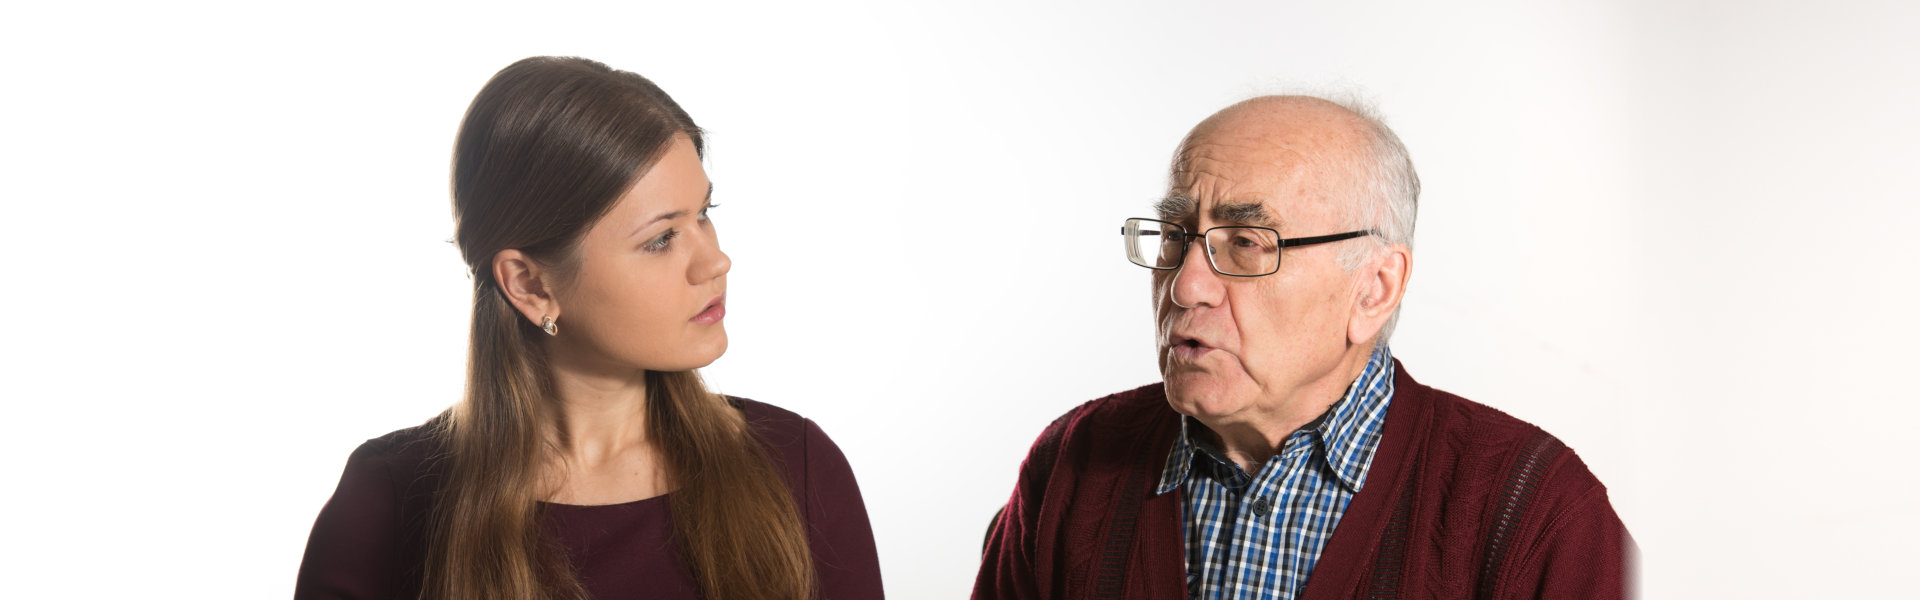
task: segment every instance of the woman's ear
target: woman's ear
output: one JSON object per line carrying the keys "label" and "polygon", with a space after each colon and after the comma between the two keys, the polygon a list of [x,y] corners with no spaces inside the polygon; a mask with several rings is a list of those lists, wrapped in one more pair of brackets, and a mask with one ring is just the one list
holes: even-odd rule
{"label": "woman's ear", "polygon": [[542,325],[546,318],[559,319],[560,308],[547,283],[548,272],[530,257],[518,249],[505,249],[495,254],[492,263],[493,277],[510,303],[527,319],[535,325]]}

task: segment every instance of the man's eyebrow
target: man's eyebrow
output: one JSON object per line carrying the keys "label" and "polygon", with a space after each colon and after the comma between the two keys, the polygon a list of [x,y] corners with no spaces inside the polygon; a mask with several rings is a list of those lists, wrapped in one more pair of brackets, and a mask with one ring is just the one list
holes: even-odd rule
{"label": "man's eyebrow", "polygon": [[[688,213],[683,210],[676,210],[660,214],[650,219],[643,220],[627,237],[632,237],[637,235],[643,230],[655,223],[665,220],[671,220],[683,216]],[[713,185],[710,181],[705,198],[703,200],[703,205],[710,204],[713,191]]]}
{"label": "man's eyebrow", "polygon": [[1193,214],[1194,210],[1194,203],[1192,199],[1182,194],[1175,194],[1168,195],[1154,204],[1154,208],[1162,220],[1177,221]]}
{"label": "man's eyebrow", "polygon": [[1215,220],[1228,223],[1274,227],[1279,226],[1279,221],[1267,211],[1264,203],[1228,203],[1215,205],[1211,212]]}

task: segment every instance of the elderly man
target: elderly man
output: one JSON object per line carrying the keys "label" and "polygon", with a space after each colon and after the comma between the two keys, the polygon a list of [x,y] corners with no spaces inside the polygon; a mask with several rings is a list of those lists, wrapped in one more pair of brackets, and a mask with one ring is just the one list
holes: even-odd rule
{"label": "elderly man", "polygon": [[1163,382],[1088,402],[1062,416],[1041,434],[1024,463],[1012,496],[991,529],[973,598],[1578,598],[1623,596],[1631,543],[1601,484],[1572,451],[1536,426],[1414,381],[1386,346],[1409,278],[1418,181],[1403,145],[1378,119],[1328,100],[1278,95],[1240,102],[1201,122],[1181,143],[1157,219],[1127,219],[1122,229],[1130,261],[1152,270],[1158,353]]}

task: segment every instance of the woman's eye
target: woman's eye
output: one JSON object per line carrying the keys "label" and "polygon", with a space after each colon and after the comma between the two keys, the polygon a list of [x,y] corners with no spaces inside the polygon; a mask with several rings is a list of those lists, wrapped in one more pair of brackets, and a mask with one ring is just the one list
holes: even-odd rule
{"label": "woman's eye", "polygon": [[670,241],[679,235],[678,231],[670,228],[668,231],[650,241],[643,245],[643,249],[651,253],[655,253],[662,252],[668,249],[670,245]]}
{"label": "woman's eye", "polygon": [[710,219],[708,212],[712,209],[721,206],[717,204],[707,204],[698,214],[699,220],[706,221]]}

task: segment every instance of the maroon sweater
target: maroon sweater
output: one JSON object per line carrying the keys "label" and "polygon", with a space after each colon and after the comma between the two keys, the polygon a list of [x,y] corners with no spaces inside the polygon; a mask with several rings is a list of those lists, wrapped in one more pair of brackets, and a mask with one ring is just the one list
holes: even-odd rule
{"label": "maroon sweater", "polygon": [[[1395,389],[1380,445],[1362,489],[1352,500],[1309,578],[1301,598],[1617,598],[1625,595],[1632,542],[1609,503],[1604,487],[1571,450],[1538,428],[1496,410],[1420,384],[1396,361]],[[1181,491],[1154,495],[1156,482],[1178,432],[1179,416],[1168,405],[1162,385],[1155,384],[1085,403],[1045,428],[1025,460],[1012,496],[990,534],[973,594],[974,599],[1186,598]]]}
{"label": "maroon sweater", "polygon": [[[400,430],[365,443],[351,455],[338,488],[317,519],[299,572],[295,593],[296,600],[418,598],[425,551],[425,528],[443,470],[433,440],[422,427]],[[791,490],[808,529],[822,598],[858,600],[883,598],[877,556],[862,498],[850,467],[840,450],[813,422],[777,407],[743,399],[732,399],[767,445]],[[698,598],[698,589],[672,546],[667,496],[605,506],[542,504],[547,532],[563,549],[592,598]]]}

